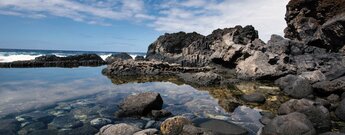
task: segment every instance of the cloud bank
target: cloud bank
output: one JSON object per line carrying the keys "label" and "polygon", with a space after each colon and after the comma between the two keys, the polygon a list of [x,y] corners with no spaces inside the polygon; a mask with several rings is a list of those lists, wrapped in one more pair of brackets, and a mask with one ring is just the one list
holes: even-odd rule
{"label": "cloud bank", "polygon": [[155,0],[71,0],[0,0],[0,14],[5,15],[24,17],[39,19],[50,17],[62,17],[85,23],[98,25],[111,26],[113,21],[120,21],[124,20],[149,26],[158,31],[165,32],[175,32],[182,31],[191,32],[195,31],[205,35],[210,34],[215,29],[219,28],[232,27],[236,25],[253,25],[259,32],[260,37],[264,40],[268,40],[271,34],[282,34],[283,30],[286,25],[284,20],[285,6],[289,0],[200,0],[163,0],[159,1]]}

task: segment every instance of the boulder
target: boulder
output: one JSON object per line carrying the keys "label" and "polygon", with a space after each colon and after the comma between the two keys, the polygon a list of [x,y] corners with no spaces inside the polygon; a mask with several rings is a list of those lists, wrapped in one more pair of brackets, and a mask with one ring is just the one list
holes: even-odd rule
{"label": "boulder", "polygon": [[141,129],[135,126],[129,125],[130,124],[120,123],[122,124],[109,125],[103,126],[100,130],[98,134],[99,135],[132,135],[137,132],[141,130]]}
{"label": "boulder", "polygon": [[301,77],[307,80],[312,84],[318,82],[326,80],[326,76],[319,70],[314,70],[316,71],[304,72],[300,74],[302,75],[298,75]]}
{"label": "boulder", "polygon": [[213,86],[220,85],[221,81],[222,81],[222,77],[219,75],[215,73],[211,72],[199,72],[197,73],[188,73],[178,74],[178,76],[184,80],[184,81],[188,83],[197,85],[202,86]]}
{"label": "boulder", "polygon": [[313,92],[313,91],[312,87],[309,81],[302,77],[293,75],[287,75],[287,76],[280,78],[274,82],[284,91],[284,93],[294,98],[302,98],[307,97],[307,96],[312,94]]}
{"label": "boulder", "polygon": [[248,133],[248,131],[244,128],[233,123],[231,123],[227,121],[215,119],[201,118],[193,120],[193,124],[194,123],[196,127],[200,127],[207,130],[211,131],[215,134],[217,134],[224,135],[222,134],[231,135],[247,135]]}
{"label": "boulder", "polygon": [[178,135],[183,131],[183,127],[186,125],[192,125],[192,122],[188,120],[188,119],[181,116],[176,116],[174,117],[166,119],[161,125],[160,128],[162,134],[165,135]]}
{"label": "boulder", "polygon": [[314,102],[310,100],[305,99],[295,100],[297,99],[292,99],[284,103],[280,106],[278,110],[278,114],[283,115],[285,115],[294,112],[299,112],[305,114],[307,118],[311,121],[314,127],[318,132],[322,132],[329,131],[331,127],[331,122],[330,115],[329,111],[325,107]]}
{"label": "boulder", "polygon": [[255,93],[242,95],[241,97],[242,99],[243,100],[247,102],[260,103],[264,103],[266,100],[264,95],[260,93],[256,93],[258,92]]}
{"label": "boulder", "polygon": [[162,109],[163,101],[159,93],[149,92],[144,92],[146,93],[141,93],[133,95],[126,97],[120,105],[120,109],[117,113],[117,116],[120,117],[141,116],[147,116],[153,110],[158,110]]}
{"label": "boulder", "polygon": [[344,116],[345,112],[345,99],[343,99],[340,103],[335,112],[336,116],[342,120],[345,121],[345,114]]}
{"label": "boulder", "polygon": [[285,71],[280,69],[280,65],[279,67],[278,64],[269,62],[271,61],[269,57],[264,53],[260,51],[256,51],[253,56],[251,56],[246,59],[237,63],[239,64],[236,67],[237,78],[242,79],[262,79],[273,80],[290,72],[291,71]]}
{"label": "boulder", "polygon": [[122,60],[126,60],[133,59],[128,53],[122,52],[123,53],[113,54],[105,59],[106,63],[110,64],[114,62],[119,59]]}
{"label": "boulder", "polygon": [[289,114],[275,117],[271,122],[263,127],[261,135],[314,135],[317,133],[316,132],[312,124],[309,120],[304,114],[298,112],[294,112]]}

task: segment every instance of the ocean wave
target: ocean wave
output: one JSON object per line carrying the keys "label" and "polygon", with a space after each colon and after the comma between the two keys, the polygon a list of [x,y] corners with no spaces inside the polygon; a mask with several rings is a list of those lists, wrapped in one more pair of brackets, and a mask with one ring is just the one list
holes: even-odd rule
{"label": "ocean wave", "polygon": [[7,62],[20,61],[29,60],[33,60],[37,57],[42,56],[43,55],[30,55],[22,54],[18,54],[16,55],[6,55],[8,56],[4,55],[0,55],[0,62]]}

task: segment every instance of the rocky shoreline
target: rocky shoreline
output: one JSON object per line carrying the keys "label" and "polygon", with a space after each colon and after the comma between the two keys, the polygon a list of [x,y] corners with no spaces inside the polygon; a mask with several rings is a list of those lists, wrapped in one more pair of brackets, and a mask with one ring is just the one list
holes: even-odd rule
{"label": "rocky shoreline", "polygon": [[[90,125],[83,125],[75,118],[65,118],[70,116],[58,116],[48,122],[61,129],[87,128],[85,134],[112,135],[122,134],[147,135],[155,134],[172,135],[195,135],[199,134],[206,135],[220,134],[241,135],[249,134],[272,135],[340,135],[345,134],[345,53],[345,1],[341,0],[334,1],[330,0],[319,1],[307,0],[291,0],[287,6],[286,20],[288,25],[285,31],[285,38],[278,35],[272,35],[270,40],[266,43],[259,39],[258,33],[253,26],[236,26],[232,28],[218,29],[206,36],[194,32],[190,33],[182,32],[162,35],[150,45],[145,58],[139,57],[134,59],[125,54],[113,55],[105,61],[94,55],[75,56],[64,58],[53,56],[45,56],[37,58],[33,61],[2,63],[0,67],[48,67],[52,66],[65,67],[90,66],[109,64],[101,72],[110,78],[114,78],[114,82],[127,82],[118,78],[134,77],[138,78],[152,76],[174,76],[186,83],[198,87],[222,86],[231,89],[240,82],[251,80],[273,82],[288,99],[276,99],[283,102],[279,105],[275,104],[270,108],[276,110],[261,110],[259,124],[253,126],[253,131],[249,131],[248,127],[244,128],[235,123],[215,118],[207,118],[183,116],[176,116],[163,108],[163,100],[159,93],[138,93],[127,97],[118,106],[118,110],[110,112],[116,114],[110,118],[122,119],[115,123],[112,119],[106,118],[96,118],[90,121]],[[251,92],[232,93],[233,99],[219,100],[219,104],[230,113],[242,104],[236,99],[253,104],[263,104],[271,101],[275,94],[269,98],[261,91],[255,90]],[[30,131],[26,133],[45,134],[49,131],[38,133]],[[23,120],[25,124],[26,118],[18,118],[16,122]],[[137,122],[147,118],[144,124]],[[122,121],[130,121],[134,119],[131,124]]]}

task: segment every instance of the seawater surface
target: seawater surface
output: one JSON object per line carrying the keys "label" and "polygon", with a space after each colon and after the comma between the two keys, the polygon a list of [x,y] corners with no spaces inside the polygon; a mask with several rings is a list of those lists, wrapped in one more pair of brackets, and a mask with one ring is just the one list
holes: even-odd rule
{"label": "seawater surface", "polygon": [[[231,121],[239,124],[249,129],[252,133],[257,132],[261,125],[258,120],[261,116],[257,110],[242,106],[236,109],[234,113],[225,112],[218,104],[218,99],[213,98],[208,91],[202,91],[186,84],[177,84],[170,82],[150,82],[138,83],[132,82],[121,84],[115,84],[109,79],[101,74],[102,67],[57,68],[0,68],[0,119],[14,118],[21,120],[20,118],[26,114],[30,114],[40,112],[39,114],[47,114],[56,117],[64,115],[71,116],[87,124],[91,119],[102,117],[109,118],[114,117],[114,113],[117,109],[117,105],[127,96],[132,94],[151,91],[160,93],[164,102],[164,108],[176,115],[190,114],[201,117],[211,117]],[[51,125],[43,128],[57,128],[48,123],[46,124]],[[22,122],[20,126],[24,127],[27,123]],[[60,129],[63,131],[72,129]]]}

